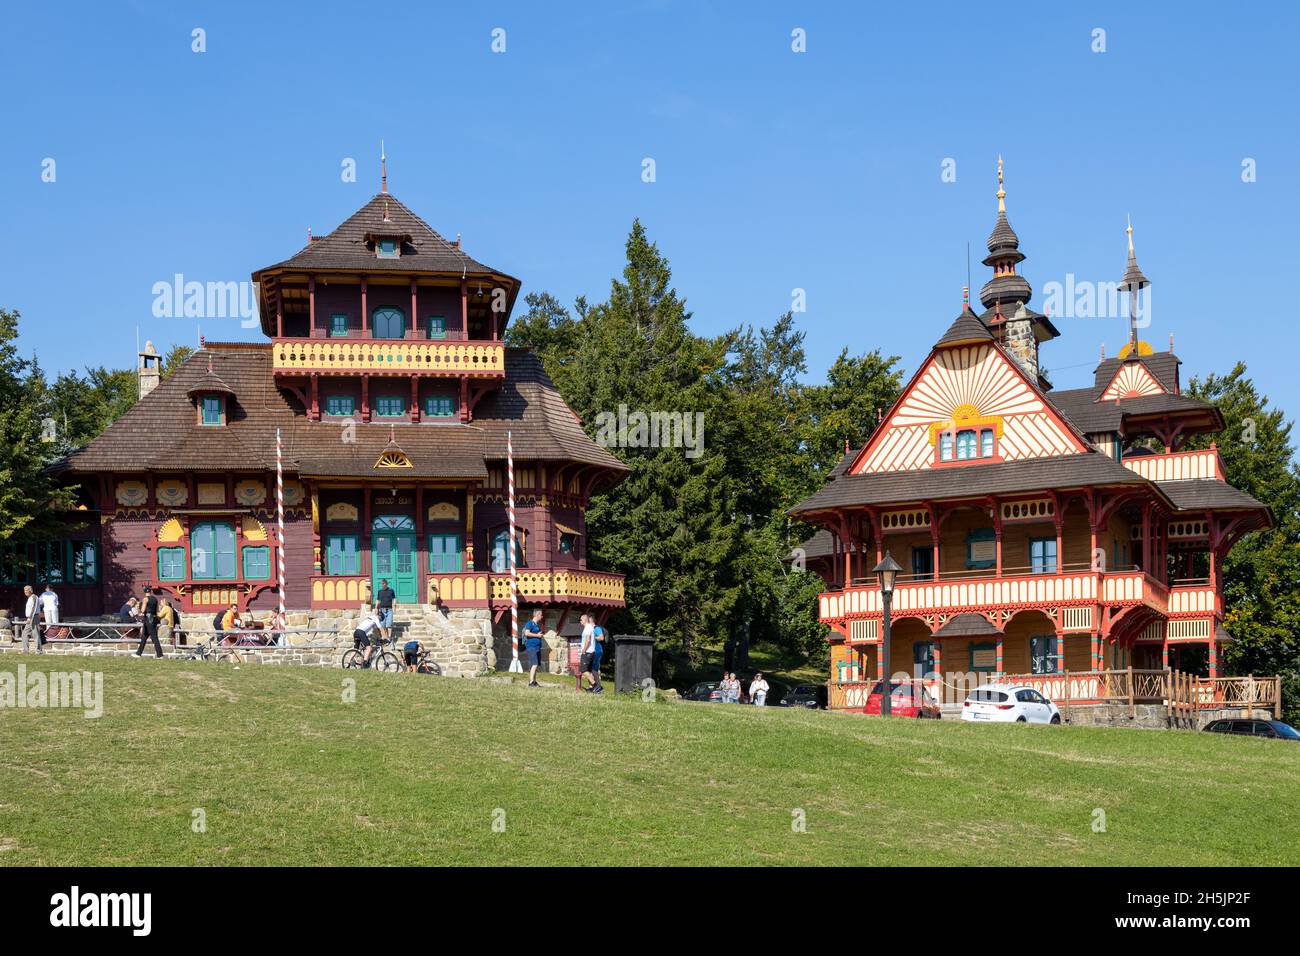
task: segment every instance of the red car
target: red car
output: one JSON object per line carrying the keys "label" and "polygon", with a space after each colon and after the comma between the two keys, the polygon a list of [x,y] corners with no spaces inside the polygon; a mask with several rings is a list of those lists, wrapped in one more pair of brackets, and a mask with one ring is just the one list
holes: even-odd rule
{"label": "red car", "polygon": [[[908,717],[922,719],[941,719],[941,708],[921,683],[891,681],[890,716]],[[871,692],[863,709],[863,714],[874,715],[881,715],[881,699],[884,682],[878,680]]]}

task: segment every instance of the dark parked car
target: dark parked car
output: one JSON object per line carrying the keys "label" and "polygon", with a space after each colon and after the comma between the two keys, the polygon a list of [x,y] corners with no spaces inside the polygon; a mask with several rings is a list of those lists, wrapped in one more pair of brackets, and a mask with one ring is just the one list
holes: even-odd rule
{"label": "dark parked car", "polygon": [[806,684],[795,686],[780,702],[780,706],[795,707],[803,707],[811,709],[826,709],[828,705],[828,687],[823,684]]}
{"label": "dark parked car", "polygon": [[681,696],[683,700],[711,702],[721,702],[722,696],[719,682],[702,682],[694,685]]}
{"label": "dark parked car", "polygon": [[1203,729],[1208,732],[1222,733],[1245,736],[1300,741],[1300,731],[1279,720],[1267,719],[1222,719],[1211,722]]}

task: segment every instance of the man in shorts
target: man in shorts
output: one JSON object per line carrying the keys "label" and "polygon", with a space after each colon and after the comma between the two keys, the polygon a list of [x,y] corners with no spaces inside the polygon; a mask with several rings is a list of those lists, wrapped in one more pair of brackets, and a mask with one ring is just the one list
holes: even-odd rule
{"label": "man in shorts", "polygon": [[413,639],[406,642],[403,647],[404,663],[409,673],[417,673],[419,669],[420,660],[424,653],[424,648],[422,642]]}
{"label": "man in shorts", "polygon": [[[580,683],[584,691],[589,691],[597,684],[597,679],[592,673],[592,667],[594,659],[594,622],[591,614],[583,613],[580,617],[582,627],[580,649]],[[590,678],[590,687],[586,684]]]}
{"label": "man in shorts", "polygon": [[396,601],[396,596],[387,579],[380,579],[381,589],[375,594],[376,599],[377,615],[384,638],[388,639],[393,623],[394,606]]}
{"label": "man in shorts", "polygon": [[360,617],[353,635],[354,647],[358,650],[364,649],[362,666],[368,668],[370,664],[370,659],[374,651],[382,642],[382,632],[379,618],[373,613],[369,604],[362,604],[360,610]]}

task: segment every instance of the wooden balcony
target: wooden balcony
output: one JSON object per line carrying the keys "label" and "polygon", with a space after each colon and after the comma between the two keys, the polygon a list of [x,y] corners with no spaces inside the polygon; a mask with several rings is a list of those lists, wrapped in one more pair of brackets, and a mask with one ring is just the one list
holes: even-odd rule
{"label": "wooden balcony", "polygon": [[501,342],[477,341],[277,338],[272,341],[273,372],[278,375],[341,374],[460,376],[499,378],[504,376],[504,346]]}
{"label": "wooden balcony", "polygon": [[[517,576],[520,601],[526,603],[570,603],[582,605],[620,607],[624,605],[624,579],[622,575],[596,571],[560,569],[519,569]],[[510,579],[507,573],[475,572],[431,573],[428,582],[428,599],[430,603],[441,603],[449,607],[508,607],[510,603]]]}
{"label": "wooden balcony", "polygon": [[361,603],[370,601],[371,591],[370,576],[350,575],[335,575],[315,574],[310,577],[311,589],[311,607],[316,608],[357,608]]}
{"label": "wooden balcony", "polygon": [[1130,457],[1122,461],[1123,466],[1144,478],[1153,481],[1168,481],[1194,479],[1211,479],[1224,480],[1223,462],[1216,448],[1209,449]]}
{"label": "wooden balcony", "polygon": [[[1034,574],[972,577],[906,582],[896,584],[891,611],[896,616],[916,616],[933,612],[952,613],[985,609],[1023,609],[1056,606],[1088,607],[1099,604],[1122,606],[1144,604],[1164,615],[1168,613],[1169,589],[1163,584],[1139,570],[1112,572],[1064,572],[1060,574]],[[821,593],[819,600],[819,616],[824,623],[841,622],[850,617],[867,618],[881,616],[883,612],[878,584],[862,583],[841,590]]]}

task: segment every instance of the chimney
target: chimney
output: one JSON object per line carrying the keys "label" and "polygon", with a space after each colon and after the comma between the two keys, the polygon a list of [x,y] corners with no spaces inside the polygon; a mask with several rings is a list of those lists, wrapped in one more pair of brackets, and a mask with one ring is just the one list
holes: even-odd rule
{"label": "chimney", "polygon": [[152,342],[147,340],[143,351],[138,353],[138,399],[141,399],[160,384],[161,378],[160,358]]}
{"label": "chimney", "polygon": [[1010,354],[1036,384],[1039,378],[1038,343],[1034,333],[1033,322],[1025,307],[1023,302],[1019,302],[1016,312],[1006,319],[1004,344]]}

